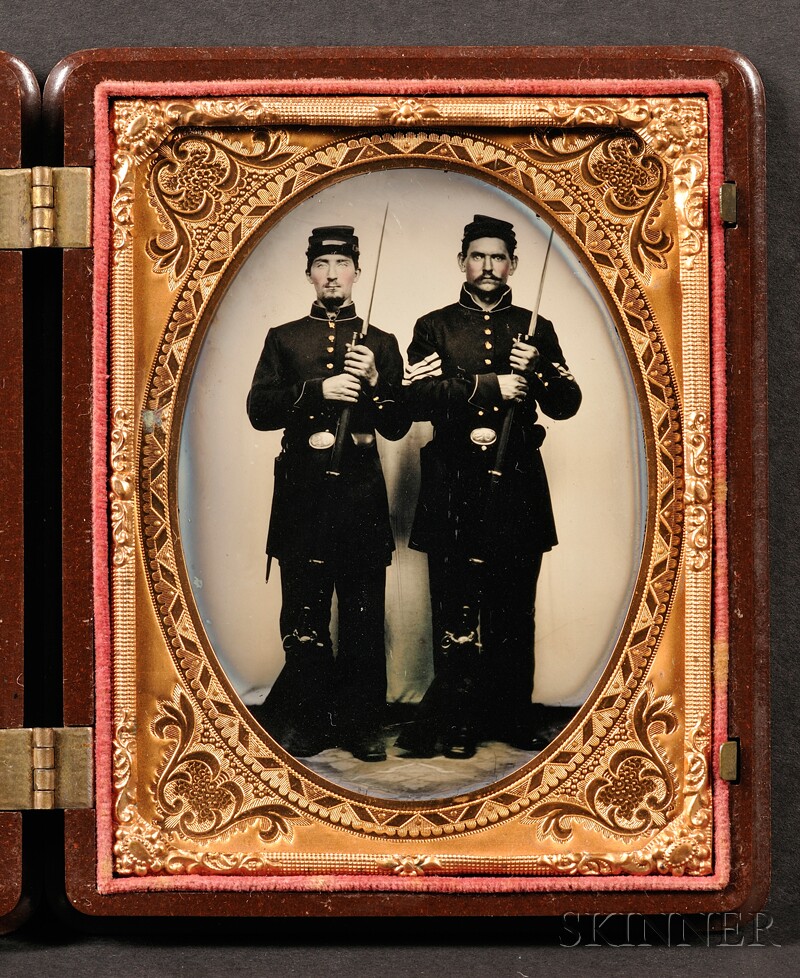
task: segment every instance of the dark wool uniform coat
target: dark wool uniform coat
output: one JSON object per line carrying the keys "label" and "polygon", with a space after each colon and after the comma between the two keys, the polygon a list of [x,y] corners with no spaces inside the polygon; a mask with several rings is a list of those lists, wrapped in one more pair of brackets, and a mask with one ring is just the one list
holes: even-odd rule
{"label": "dark wool uniform coat", "polygon": [[552,506],[540,449],[546,430],[537,423],[537,407],[554,420],[572,417],[579,408],[582,394],[566,363],[552,323],[538,316],[532,338],[527,340],[541,353],[528,377],[529,393],[522,403],[516,405],[502,478],[489,513],[486,491],[499,440],[488,445],[485,431],[478,444],[470,438],[472,432],[484,428],[499,435],[508,405],[502,399],[497,375],[510,373],[509,358],[515,337],[528,334],[533,312],[513,305],[510,288],[490,312],[481,308],[463,286],[458,302],[419,318],[408,353],[410,369],[433,355],[441,358],[441,375],[421,377],[404,388],[412,419],[432,421],[435,437],[421,452],[421,488],[409,546],[430,553],[465,557],[502,554],[508,559],[546,552],[557,543]]}
{"label": "dark wool uniform coat", "polygon": [[[313,448],[308,440],[323,431],[334,435],[344,402],[324,400],[322,390],[323,379],[342,373],[347,346],[363,326],[353,304],[342,307],[331,319],[322,307],[314,304],[306,317],[269,330],[248,397],[247,408],[251,424],[258,430],[284,429],[281,452],[275,462],[275,481],[266,552],[277,559],[335,556],[341,564],[349,560],[383,566],[389,565],[394,547],[385,486],[375,436],[376,431],[392,441],[403,436],[411,424],[398,397],[404,367],[395,336],[370,325],[365,338],[357,340],[373,352],[379,377],[376,389],[365,387],[360,401],[351,411],[351,437],[346,441],[341,476],[334,480],[324,478],[332,452]],[[314,553],[323,540],[329,554]]]}

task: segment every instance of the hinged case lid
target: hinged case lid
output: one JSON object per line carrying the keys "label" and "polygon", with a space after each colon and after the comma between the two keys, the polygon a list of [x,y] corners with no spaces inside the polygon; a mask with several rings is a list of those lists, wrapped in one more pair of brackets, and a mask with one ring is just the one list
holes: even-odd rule
{"label": "hinged case lid", "polygon": [[23,249],[33,247],[66,248],[89,247],[91,231],[91,170],[87,168],[39,167],[0,170],[0,249]]}
{"label": "hinged case lid", "polygon": [[[67,812],[67,889],[89,914],[173,914],[175,905],[186,915],[555,913],[567,906],[643,912],[696,911],[758,905],[768,881],[767,841],[766,388],[764,319],[764,159],[762,90],[756,73],[743,57],[716,48],[87,51],[68,58],[51,76],[44,101],[52,118],[65,118],[64,165],[94,166],[98,200],[114,196],[94,221],[102,232],[94,252],[65,252],[64,511],[65,723],[86,724],[94,720],[88,682],[99,638],[104,650],[94,676],[103,678],[96,719],[106,727],[98,743],[98,795],[105,812]],[[303,853],[287,853],[294,821],[303,826],[306,812],[333,811],[329,781],[304,781],[302,766],[274,776],[282,797],[260,806],[247,794],[286,754],[271,755],[237,717],[234,697],[216,666],[194,668],[200,643],[192,631],[164,524],[176,503],[163,472],[178,456],[161,457],[188,336],[227,258],[281,195],[286,197],[328,172],[335,157],[366,169],[381,154],[435,155],[440,170],[477,159],[470,125],[479,125],[481,98],[494,96],[495,124],[513,129],[501,100],[512,92],[541,96],[541,118],[555,118],[544,102],[554,95],[589,93],[603,105],[584,116],[554,115],[576,131],[552,148],[548,132],[521,150],[508,135],[496,136],[503,150],[484,162],[488,181],[512,183],[516,166],[517,197],[553,189],[531,177],[528,163],[510,163],[514,151],[548,165],[547,153],[589,154],[581,140],[592,125],[610,125],[603,99],[631,97],[622,109],[615,103],[623,129],[648,116],[638,153],[651,147],[663,162],[635,164],[610,137],[603,144],[608,157],[587,162],[590,178],[613,181],[617,220],[643,209],[637,228],[643,281],[657,268],[659,248],[674,240],[658,223],[680,208],[686,303],[707,302],[716,337],[715,417],[728,423],[710,432],[704,409],[685,419],[686,464],[692,466],[679,507],[686,506],[691,560],[708,572],[710,543],[710,457],[727,459],[727,482],[716,487],[714,518],[723,531],[726,518],[728,553],[716,552],[717,604],[712,612],[716,628],[725,617],[725,639],[712,648],[715,704],[727,700],[727,730],[698,723],[695,744],[672,769],[687,785],[703,770],[715,784],[716,828],[714,856],[731,874],[686,882],[693,860],[710,859],[704,828],[660,843],[648,856],[652,882],[637,877],[641,866],[601,894],[599,864],[575,858],[575,878],[539,888],[514,879],[500,892],[487,882],[481,894],[438,883],[435,877],[458,874],[458,855],[445,851],[440,864],[433,849],[407,852],[406,828],[397,830],[397,855],[372,864],[367,853],[348,861],[353,839],[343,840],[338,863],[348,877],[328,877],[348,893],[322,895],[302,880],[317,864]],[[233,176],[249,167],[282,167],[282,154],[302,156],[291,140],[308,113],[318,119],[319,144],[332,147],[296,169],[280,169],[274,185],[246,191],[220,245],[204,241],[197,227],[230,197]],[[109,280],[92,280],[100,261],[117,269],[116,303],[122,325],[112,338],[112,388],[126,392],[111,410],[107,401],[93,405],[105,417],[93,433],[85,407],[86,391],[106,372],[92,373],[92,358],[109,351],[92,344],[92,329],[105,328]],[[175,301],[151,370],[142,366],[142,348],[118,340],[134,319],[125,303],[150,273],[159,275],[164,309]],[[135,640],[138,612],[131,618],[127,597],[113,604],[115,623],[94,620],[92,598],[106,574],[153,573],[137,585],[137,596],[153,589],[141,640]],[[268,852],[236,850],[236,833],[252,810],[267,839],[285,843],[278,866],[306,866],[286,887],[270,875]],[[170,701],[143,664],[138,675],[129,665],[150,640],[174,648],[184,674]],[[546,205],[591,250],[598,278],[616,276],[614,260],[599,253],[581,204],[565,194]],[[358,830],[391,837],[394,825],[406,826],[406,806],[383,816],[376,806],[342,803],[342,818]],[[94,525],[92,457],[111,460],[112,517],[93,541],[83,528]],[[114,654],[107,656],[117,634],[127,676],[149,676],[149,712],[136,719],[126,704],[136,704],[128,677],[112,698]],[[421,836],[481,829],[454,808],[424,813]],[[179,845],[180,823],[188,827],[183,839],[198,840],[203,818],[220,827],[221,850],[201,853]],[[138,726],[152,777],[137,811],[132,767]],[[568,833],[570,819],[592,818],[582,797],[553,808],[550,827]],[[696,284],[697,260],[713,227],[713,299]],[[213,721],[244,760],[212,751],[194,724]],[[668,170],[677,190],[665,210],[647,196],[648,181]],[[705,164],[690,148],[707,137],[714,171],[713,200],[696,182]],[[213,781],[220,809],[208,810],[188,786],[200,769]],[[717,767],[721,740],[737,738],[741,747],[741,772]],[[97,891],[96,845],[102,861],[117,830],[119,861]],[[623,763],[622,747],[601,788],[608,796],[629,790],[614,765]],[[361,888],[351,880],[359,858],[371,873],[397,877]],[[139,219],[150,237],[146,259],[130,266],[131,242],[142,251],[143,239],[130,236]],[[112,534],[113,567],[97,576],[97,546]],[[704,99],[711,108],[708,128],[690,106],[682,118],[677,100]],[[656,703],[640,702],[655,730],[672,729]],[[120,807],[112,812],[110,764],[123,767],[115,795]],[[620,302],[631,310],[631,293],[623,280],[615,286]],[[654,107],[638,103],[642,90],[665,100]],[[464,137],[447,135],[458,128],[451,118],[469,118]],[[515,811],[515,796],[509,792],[498,820]],[[134,372],[151,384],[144,395],[131,381]],[[605,823],[613,838],[623,806]],[[646,363],[662,363],[665,358],[657,345]],[[235,867],[257,867],[244,882]],[[239,142],[224,133],[237,126],[244,134]],[[184,387],[173,410],[182,412],[187,394]],[[582,728],[590,751],[593,720]],[[746,381],[731,364],[748,363]],[[109,441],[92,443],[107,424]],[[551,757],[552,773],[566,753]],[[711,611],[703,612],[702,629],[708,629]],[[460,105],[443,105],[455,91]]]}
{"label": "hinged case lid", "polygon": [[[0,431],[5,468],[2,499],[3,560],[17,572],[2,575],[0,599],[5,626],[0,637],[5,647],[0,666],[0,727],[13,730],[8,738],[38,758],[31,764],[32,792],[9,789],[10,794],[58,808],[56,766],[51,767],[59,734],[44,724],[60,722],[51,711],[36,710],[36,718],[24,717],[19,677],[23,674],[22,643],[22,258],[18,249],[27,243],[65,247],[63,255],[50,258],[64,269],[60,307],[51,310],[54,321],[61,316],[64,339],[60,398],[50,390],[51,401],[37,406],[37,432],[44,432],[43,418],[61,426],[61,463],[62,551],[61,580],[49,582],[63,600],[63,717],[66,741],[81,740],[81,782],[64,803],[65,855],[67,897],[81,912],[91,916],[138,916],[403,915],[535,915],[587,910],[655,912],[689,912],[757,908],[765,894],[769,875],[768,833],[764,831],[769,809],[767,762],[769,746],[767,709],[768,657],[766,517],[766,429],[763,104],[760,83],[752,67],[737,54],[716,49],[662,48],[654,49],[455,49],[226,49],[214,50],[132,49],[80,52],[63,61],[52,73],[45,89],[45,116],[50,128],[63,140],[46,160],[22,151],[25,126],[38,121],[38,88],[30,72],[15,59],[6,57],[0,63],[0,117],[5,138],[0,150],[0,170],[5,171],[12,195],[8,206],[0,203],[0,213],[11,213],[19,236],[7,236],[7,250],[0,250],[0,280],[7,298],[6,327],[0,336],[0,359],[6,370],[5,396],[10,420]],[[724,260],[717,254],[713,317],[725,323],[724,345],[727,352],[727,374],[717,390],[719,417],[728,416],[725,430],[709,432],[705,416],[692,419],[693,476],[677,506],[686,505],[697,522],[691,525],[695,559],[707,561],[710,549],[708,455],[723,454],[729,467],[726,483],[716,487],[714,518],[729,525],[728,552],[715,569],[727,597],[713,608],[715,621],[732,609],[726,641],[713,647],[714,702],[727,701],[726,729],[697,724],[697,749],[684,754],[686,784],[699,769],[705,779],[715,779],[717,806],[725,806],[722,837],[715,836],[716,854],[729,861],[730,874],[721,884],[704,886],[700,871],[695,889],[684,886],[683,872],[691,867],[708,841],[701,824],[695,834],[664,842],[650,858],[653,886],[628,887],[625,882],[594,893],[586,878],[603,874],[594,861],[576,859],[573,876],[553,874],[552,886],[536,889],[536,871],[528,870],[528,889],[509,875],[501,887],[488,885],[460,891],[457,881],[457,855],[445,849],[443,859],[408,848],[415,836],[398,834],[396,849],[376,867],[369,862],[372,839],[352,861],[344,844],[340,862],[344,876],[335,878],[324,859],[324,886],[316,885],[313,845],[300,884],[283,887],[278,874],[269,881],[269,846],[291,834],[292,823],[304,826],[305,809],[318,813],[328,802],[328,783],[300,778],[290,769],[277,807],[262,809],[263,851],[243,855],[235,849],[236,834],[248,815],[237,814],[220,834],[224,851],[207,854],[169,849],[170,833],[181,818],[164,817],[164,805],[178,812],[196,786],[206,784],[208,796],[192,795],[190,815],[218,819],[221,807],[242,794],[240,785],[220,778],[219,754],[211,755],[191,727],[200,713],[178,685],[172,701],[162,699],[137,731],[137,716],[116,714],[112,686],[117,662],[105,655],[114,627],[122,637],[122,656],[129,671],[123,678],[123,696],[130,694],[130,676],[135,676],[133,695],[156,681],[142,666],[137,674],[136,657],[146,643],[127,630],[131,618],[109,621],[99,593],[121,564],[134,565],[136,541],[130,523],[139,490],[129,453],[142,404],[134,403],[135,413],[119,412],[108,444],[98,433],[108,421],[108,374],[98,362],[109,354],[106,317],[115,251],[129,245],[133,203],[128,195],[138,178],[140,196],[145,178],[126,169],[147,160],[175,128],[181,128],[187,144],[173,154],[168,146],[157,163],[161,184],[151,183],[154,214],[147,216],[156,264],[173,290],[180,276],[174,271],[191,248],[180,237],[182,223],[213,208],[221,171],[223,184],[241,162],[243,170],[260,151],[280,153],[295,126],[303,124],[302,112],[280,116],[288,99],[325,95],[315,107],[319,119],[320,144],[330,137],[327,127],[347,129],[347,137],[340,138],[342,158],[358,157],[363,170],[370,166],[368,154],[407,152],[415,137],[405,138],[413,123],[425,134],[435,131],[425,150],[437,156],[437,170],[459,169],[471,138],[450,138],[452,127],[426,99],[457,93],[463,114],[463,92],[480,99],[497,95],[498,104],[518,80],[526,92],[575,96],[577,76],[598,98],[635,96],[639,85],[661,85],[658,91],[668,97],[673,83],[676,95],[704,99],[713,88],[716,104],[709,139],[723,183],[710,201],[696,185],[696,162],[685,152],[675,177],[687,240],[683,254],[696,282],[698,272],[692,249],[705,218],[724,234]],[[18,812],[0,812],[0,914],[7,913],[7,928],[20,918],[22,819]],[[616,217],[623,226],[647,194],[647,182],[654,171],[636,170],[635,160],[615,157],[615,148],[608,143],[608,158],[601,161],[620,182]],[[140,813],[133,802],[131,769],[137,733],[150,736],[148,762],[159,775],[158,819]],[[522,180],[530,171],[519,163],[508,179],[505,170],[510,151],[507,134],[504,153],[486,157],[483,177],[486,185],[519,179],[519,197],[545,184]],[[677,120],[664,102],[648,120],[653,124],[646,134],[658,147],[663,159],[669,159]],[[178,172],[187,160],[198,162],[208,150],[203,131],[217,125],[245,131],[245,143],[227,142],[205,158],[209,174],[199,164],[186,175]],[[392,137],[379,148],[371,143],[377,124],[373,120],[362,124],[366,134],[357,145],[345,146],[354,122],[340,114],[348,97],[368,121],[376,118]],[[454,799],[435,831],[444,836],[443,824],[483,839],[482,827],[460,799]],[[262,201],[254,195],[241,202],[251,224],[232,224],[227,241],[234,250],[264,212],[271,187]],[[667,218],[651,200],[638,226],[642,251],[657,256],[659,241],[651,222]],[[313,165],[281,177],[280,192],[288,196],[330,166],[323,152]],[[632,292],[602,248],[594,250],[605,262],[599,274],[616,283],[619,300],[637,311]],[[69,229],[61,230],[56,214],[59,189],[79,185],[78,207],[69,209]],[[355,811],[376,839],[384,829],[360,798],[345,793],[349,819]],[[660,734],[669,726],[669,711],[660,712],[664,699],[650,701],[643,695],[641,701],[650,727]],[[113,118],[124,151],[114,163],[116,186],[112,187],[109,134]],[[184,353],[171,347],[153,370],[162,380]],[[151,435],[163,421],[158,406],[141,412],[142,430]],[[559,206],[566,224],[580,209],[576,203],[550,196],[551,216]],[[152,636],[156,634],[158,607],[147,605],[147,580],[138,583]],[[374,875],[362,887],[352,885],[353,868],[361,857]],[[36,695],[51,702],[60,702],[61,693],[46,675]],[[224,679],[205,700],[215,710],[228,704]],[[95,748],[98,775],[94,808],[86,752]],[[254,760],[241,745],[257,742],[243,725],[235,747],[248,763]],[[211,681],[207,667],[185,684],[193,693]],[[280,767],[286,756],[273,744],[260,761]],[[576,225],[587,242],[592,233],[591,215],[579,213]],[[111,364],[112,383],[128,383],[127,365]],[[173,740],[178,737],[173,754],[157,755],[156,739]],[[660,756],[655,749],[648,754],[639,749],[634,763],[646,763]],[[132,275],[129,289],[115,292],[121,308],[134,292]],[[515,128],[496,105],[494,118],[499,127]],[[664,361],[657,346],[644,346],[651,363]],[[626,107],[625,125],[635,126],[638,107]],[[28,350],[28,369],[37,375],[37,350]],[[594,732],[591,719],[583,725],[588,752]],[[581,127],[571,120],[576,132],[577,159],[583,149]],[[694,138],[689,124],[681,134],[684,151]],[[280,133],[262,136],[277,117],[283,127]],[[698,788],[696,794],[701,818],[709,817]],[[503,800],[507,814],[519,800],[511,794]],[[380,104],[366,104],[363,95],[381,94]],[[91,215],[89,195],[92,184],[98,209]],[[45,655],[38,642],[29,649],[29,656]],[[619,788],[612,771],[603,788]],[[118,830],[119,852],[112,853],[113,830]],[[642,867],[626,868],[627,879],[635,878]],[[42,458],[37,464],[57,466],[57,458]],[[640,184],[626,184],[626,175],[633,171]],[[751,365],[746,378],[735,366],[742,363]],[[163,499],[173,507],[175,503],[168,485]],[[660,612],[658,587],[653,588],[654,608]],[[179,642],[171,621],[166,638]],[[135,342],[124,351],[132,365]],[[407,817],[403,810],[393,816],[399,825]],[[29,593],[36,594],[35,580],[28,576]],[[102,520],[97,520],[99,497],[104,507]],[[326,892],[330,881],[344,892]],[[238,102],[220,102],[229,94],[235,94]],[[623,763],[624,743],[614,763]],[[43,471],[38,467],[30,476],[35,481]],[[148,276],[134,280],[137,291]],[[591,127],[600,116],[583,119]],[[285,796],[296,808],[282,807]],[[98,170],[106,182],[96,186]],[[87,247],[93,229],[95,248]],[[36,289],[38,284],[28,280],[26,289]],[[193,301],[203,304],[199,288]],[[586,806],[579,809],[578,820],[586,815]],[[188,304],[174,313],[179,320]],[[247,875],[257,862],[260,872]],[[664,530],[672,516],[665,511]],[[114,100],[123,100],[116,115]],[[559,860],[549,855],[551,869]],[[561,830],[558,817],[549,821]],[[555,768],[560,756],[550,756]],[[619,820],[607,824],[619,830]],[[481,874],[473,869],[473,883]],[[210,277],[203,285],[213,289]]]}
{"label": "hinged case lid", "polygon": [[[23,257],[18,250],[0,250],[0,294],[3,298],[2,327],[0,331],[0,362],[5,418],[0,430],[0,457],[2,461],[2,479],[0,485],[0,620],[0,730],[22,728],[24,721],[23,596]],[[38,84],[29,67],[10,55],[0,52],[0,170],[15,170],[29,164],[30,142],[34,139],[39,119],[40,95]],[[21,813],[0,811],[0,930],[16,926],[28,912],[23,896],[23,824]]]}
{"label": "hinged case lid", "polygon": [[93,804],[93,740],[91,728],[48,728],[12,728],[0,729],[0,811],[50,810],[54,809],[91,808]]}

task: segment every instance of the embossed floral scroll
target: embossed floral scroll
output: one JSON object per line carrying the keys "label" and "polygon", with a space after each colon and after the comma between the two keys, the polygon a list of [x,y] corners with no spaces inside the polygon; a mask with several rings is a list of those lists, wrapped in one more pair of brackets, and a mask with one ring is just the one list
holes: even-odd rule
{"label": "embossed floral scroll", "polygon": [[765,96],[756,68],[740,53],[708,47],[389,47],[381,48],[129,48],[74,52],[53,69],[43,87],[18,59],[0,54],[0,275],[4,283],[3,559],[3,664],[0,688],[0,932],[19,926],[45,894],[68,928],[167,927],[284,940],[280,918],[312,919],[316,937],[394,939],[397,918],[411,918],[424,941],[540,940],[542,918],[592,918],[703,915],[710,927],[759,917],[770,887],[769,580]]}
{"label": "embossed floral scroll", "polygon": [[[193,879],[213,877],[217,886],[362,889],[509,892],[563,887],[569,879],[627,888],[709,886],[726,878],[725,830],[713,813],[723,805],[725,788],[713,775],[712,616],[716,507],[711,434],[724,419],[712,387],[712,195],[719,181],[710,150],[710,93],[626,95],[412,95],[400,85],[384,94],[181,96],[136,93],[111,97],[109,383],[107,418],[109,559],[111,626],[108,656],[113,783],[108,836],[101,835],[101,890],[190,887]],[[450,174],[514,208],[521,223],[554,228],[560,254],[605,320],[633,421],[619,420],[616,436],[629,443],[640,508],[612,634],[567,724],[543,752],[523,757],[497,777],[409,797],[404,780],[412,760],[392,758],[396,789],[358,788],[357,774],[338,780],[283,750],[253,718],[223,642],[219,620],[205,611],[208,591],[184,551],[195,525],[213,517],[190,508],[194,484],[210,473],[236,483],[213,457],[192,455],[185,425],[200,424],[192,399],[201,358],[233,341],[223,327],[222,299],[256,254],[335,190],[338,201],[390,170],[394,179],[449,179]],[[593,461],[576,458],[547,465],[587,494],[592,494]],[[603,547],[580,557],[588,590],[610,573]],[[263,557],[264,512],[236,512]],[[264,328],[277,324],[256,276],[248,287]],[[566,353],[573,366],[593,326],[588,322]],[[308,304],[300,267],[292,300],[301,315]],[[407,250],[425,248],[397,218],[388,235],[408,234]],[[232,570],[227,583],[234,598],[243,585]],[[440,305],[453,300],[442,286]]]}

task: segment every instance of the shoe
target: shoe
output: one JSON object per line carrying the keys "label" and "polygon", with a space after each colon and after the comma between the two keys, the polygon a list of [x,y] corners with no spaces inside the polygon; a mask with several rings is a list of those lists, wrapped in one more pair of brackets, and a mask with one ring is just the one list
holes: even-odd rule
{"label": "shoe", "polygon": [[477,738],[472,728],[466,724],[452,727],[444,739],[443,752],[444,756],[453,759],[469,759],[475,755],[477,747]]}
{"label": "shoe", "polygon": [[427,738],[409,731],[402,731],[395,742],[395,747],[403,751],[405,755],[410,758],[431,758],[437,755],[438,752],[436,743]]}
{"label": "shoe", "polygon": [[331,744],[321,739],[308,738],[293,734],[284,737],[279,743],[288,753],[295,757],[302,758],[310,757],[316,755],[329,748]]}
{"label": "shoe", "polygon": [[378,762],[385,761],[387,757],[385,747],[385,742],[383,736],[379,734],[373,735],[365,735],[355,739],[342,745],[344,749],[349,751],[355,758],[367,762]]}
{"label": "shoe", "polygon": [[290,728],[284,732],[283,736],[277,739],[283,749],[293,756],[300,758],[313,756],[336,745],[330,735],[300,731]]}

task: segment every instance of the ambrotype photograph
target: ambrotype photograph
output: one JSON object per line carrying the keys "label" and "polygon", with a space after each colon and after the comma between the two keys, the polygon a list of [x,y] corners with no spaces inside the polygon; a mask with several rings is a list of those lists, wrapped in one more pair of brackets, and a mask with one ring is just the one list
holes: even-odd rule
{"label": "ambrotype photograph", "polygon": [[709,876],[714,870],[711,775],[711,401],[707,111],[705,98],[357,98],[117,99],[113,106],[108,444],[111,466],[107,674],[111,717],[107,749],[115,790],[99,836],[110,852],[105,888],[135,889],[149,877],[247,876],[253,886],[301,888],[320,873],[340,886],[436,887],[439,877],[492,878],[495,887],[536,888],[551,876]]}
{"label": "ambrotype photograph", "polygon": [[[209,327],[189,392],[182,435],[179,479],[183,544],[195,599],[219,659],[251,712],[282,747],[334,781],[400,798],[468,790],[475,781],[519,765],[547,744],[555,721],[570,719],[607,664],[631,597],[643,534],[643,441],[631,374],[610,316],[592,282],[548,223],[503,191],[459,173],[403,169],[351,177],[305,200],[270,230],[242,267]],[[436,759],[420,769],[413,758]]]}

